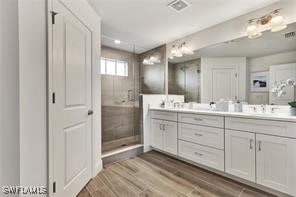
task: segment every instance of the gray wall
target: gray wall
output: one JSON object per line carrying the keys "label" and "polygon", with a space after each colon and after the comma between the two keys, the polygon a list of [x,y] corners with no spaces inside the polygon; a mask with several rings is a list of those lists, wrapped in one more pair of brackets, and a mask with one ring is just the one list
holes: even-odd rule
{"label": "gray wall", "polygon": [[268,92],[260,93],[251,92],[250,89],[250,76],[252,72],[269,71],[269,67],[272,65],[280,64],[295,63],[296,61],[296,51],[292,51],[290,52],[286,52],[262,57],[250,58],[247,59],[247,70],[248,68],[247,75],[247,80],[248,102],[252,104],[268,104],[269,102],[269,94]]}
{"label": "gray wall", "polygon": [[[140,93],[147,94],[165,94],[165,77],[166,57],[166,46],[164,45],[146,52],[140,55]],[[154,55],[152,54],[159,54],[161,57],[161,62],[157,64],[151,65],[144,65],[143,62],[144,58],[145,58],[150,55]]]}
{"label": "gray wall", "polygon": [[1,60],[0,67],[0,107],[0,180],[0,190],[3,185],[19,185],[19,70],[18,47],[18,0],[1,0],[0,11],[0,59]]}

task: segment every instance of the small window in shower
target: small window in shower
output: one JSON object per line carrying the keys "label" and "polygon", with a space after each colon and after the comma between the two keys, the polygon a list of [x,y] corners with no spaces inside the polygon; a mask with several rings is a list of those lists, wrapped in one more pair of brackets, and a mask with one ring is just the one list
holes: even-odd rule
{"label": "small window in shower", "polygon": [[122,76],[128,76],[128,63],[127,61],[123,61],[114,59],[101,58],[101,74],[109,75]]}

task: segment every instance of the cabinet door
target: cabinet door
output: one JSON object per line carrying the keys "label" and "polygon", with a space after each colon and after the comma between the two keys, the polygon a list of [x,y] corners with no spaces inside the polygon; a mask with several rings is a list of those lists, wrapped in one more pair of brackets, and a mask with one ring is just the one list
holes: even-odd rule
{"label": "cabinet door", "polygon": [[234,175],[247,180],[255,182],[255,134],[253,133],[243,132],[230,130],[226,130],[225,135],[225,169],[227,173]]}
{"label": "cabinet door", "polygon": [[150,134],[151,140],[150,138],[151,145],[152,147],[157,148],[162,150],[163,148],[163,129],[162,131],[163,125],[163,121],[161,120],[155,119],[151,119],[151,136]]}
{"label": "cabinet door", "polygon": [[287,138],[281,137],[270,136],[258,134],[256,135],[257,145],[257,183],[289,194],[295,197],[296,193],[296,189],[295,185],[296,181],[296,139]]}
{"label": "cabinet door", "polygon": [[168,121],[164,121],[163,141],[163,150],[167,152],[172,154],[177,155],[177,123],[175,122]]}

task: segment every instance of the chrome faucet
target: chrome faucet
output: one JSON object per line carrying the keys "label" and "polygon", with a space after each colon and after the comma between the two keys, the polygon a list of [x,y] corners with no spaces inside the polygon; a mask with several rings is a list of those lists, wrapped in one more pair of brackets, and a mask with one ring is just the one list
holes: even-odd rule
{"label": "chrome faucet", "polygon": [[261,108],[262,113],[266,113],[266,105],[263,105],[262,103]]}
{"label": "chrome faucet", "polygon": [[275,113],[276,110],[281,109],[277,107],[272,107],[271,109],[271,113]]}
{"label": "chrome faucet", "polygon": [[251,109],[253,109],[253,112],[257,112],[257,110],[256,106],[250,106]]}

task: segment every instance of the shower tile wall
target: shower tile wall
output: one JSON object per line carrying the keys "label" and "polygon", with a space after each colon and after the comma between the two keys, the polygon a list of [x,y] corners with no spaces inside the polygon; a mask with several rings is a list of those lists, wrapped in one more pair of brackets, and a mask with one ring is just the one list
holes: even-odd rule
{"label": "shower tile wall", "polygon": [[[140,134],[139,103],[139,65],[138,56],[132,53],[111,48],[103,46],[101,51],[102,57],[126,61],[128,62],[128,77],[106,75],[102,75],[101,88],[102,86],[102,132],[103,152],[118,148],[123,145],[128,145],[141,142]],[[128,96],[128,91],[130,90],[134,91],[134,101],[129,101]]]}

